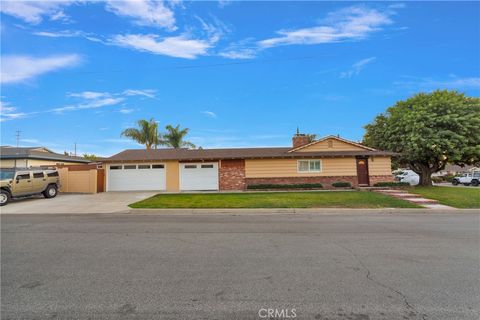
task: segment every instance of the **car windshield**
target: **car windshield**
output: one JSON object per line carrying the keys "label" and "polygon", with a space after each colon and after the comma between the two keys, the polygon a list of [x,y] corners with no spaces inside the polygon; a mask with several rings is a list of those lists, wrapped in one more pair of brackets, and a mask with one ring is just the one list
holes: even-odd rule
{"label": "car windshield", "polygon": [[8,179],[13,179],[13,178],[15,174],[15,172],[13,171],[0,171],[0,178],[1,180]]}

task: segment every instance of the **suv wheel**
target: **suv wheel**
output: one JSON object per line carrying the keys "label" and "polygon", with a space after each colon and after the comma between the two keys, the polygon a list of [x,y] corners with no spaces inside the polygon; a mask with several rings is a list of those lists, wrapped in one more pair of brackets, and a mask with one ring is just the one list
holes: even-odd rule
{"label": "suv wheel", "polygon": [[0,206],[3,206],[9,203],[11,198],[11,197],[9,192],[5,190],[1,190],[0,195]]}
{"label": "suv wheel", "polygon": [[43,193],[44,197],[47,198],[53,198],[57,195],[58,191],[57,192],[57,187],[53,185],[49,185],[45,191]]}
{"label": "suv wheel", "polygon": [[472,180],[471,183],[472,186],[478,186],[479,184],[479,180]]}
{"label": "suv wheel", "polygon": [[452,185],[458,185],[459,183],[460,182],[456,179],[453,179],[452,181]]}

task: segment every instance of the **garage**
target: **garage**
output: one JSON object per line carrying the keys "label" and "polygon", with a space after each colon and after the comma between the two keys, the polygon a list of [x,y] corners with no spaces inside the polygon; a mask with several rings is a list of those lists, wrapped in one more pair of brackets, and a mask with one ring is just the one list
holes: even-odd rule
{"label": "garage", "polygon": [[157,190],[161,191],[166,189],[166,183],[165,164],[143,164],[125,164],[121,165],[113,164],[108,166],[107,185],[107,191],[121,191],[144,190]]}
{"label": "garage", "polygon": [[210,190],[219,190],[218,164],[216,161],[211,163],[180,163],[180,190],[185,191],[192,191],[199,190],[197,191]]}

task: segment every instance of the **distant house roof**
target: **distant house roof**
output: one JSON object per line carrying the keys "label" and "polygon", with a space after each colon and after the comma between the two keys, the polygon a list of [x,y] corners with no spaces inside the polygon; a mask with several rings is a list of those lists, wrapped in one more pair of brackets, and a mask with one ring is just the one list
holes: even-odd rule
{"label": "distant house roof", "polygon": [[22,147],[0,146],[0,159],[28,159],[49,160],[63,162],[75,162],[88,163],[92,161],[79,157],[65,155],[56,153],[44,147]]}
{"label": "distant house roof", "polygon": [[104,162],[135,161],[173,160],[188,161],[218,160],[221,159],[251,159],[274,158],[306,158],[329,157],[367,156],[391,156],[396,154],[391,152],[363,150],[353,151],[323,151],[294,153],[288,152],[293,148],[287,147],[277,147],[275,148],[239,148],[217,149],[152,149],[148,150],[144,149],[132,149],[126,150],[105,159]]}

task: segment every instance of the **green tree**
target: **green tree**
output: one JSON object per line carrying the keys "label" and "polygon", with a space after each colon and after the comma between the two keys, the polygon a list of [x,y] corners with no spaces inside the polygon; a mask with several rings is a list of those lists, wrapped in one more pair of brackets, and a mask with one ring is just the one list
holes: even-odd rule
{"label": "green tree", "polygon": [[189,131],[188,128],[181,129],[179,124],[175,127],[171,126],[172,125],[168,125],[164,128],[166,128],[167,132],[163,134],[161,139],[160,144],[170,147],[175,148],[180,148],[184,147],[191,148],[195,148],[195,145],[192,143],[184,140]]}
{"label": "green tree", "polygon": [[124,130],[120,135],[130,138],[135,141],[141,144],[145,145],[146,149],[150,149],[153,147],[157,147],[160,143],[158,132],[158,123],[152,118],[148,121],[143,119],[137,121],[138,128],[128,128]]}
{"label": "green tree", "polygon": [[83,158],[94,161],[98,159],[99,157],[94,154],[90,154],[87,153],[83,154]]}
{"label": "green tree", "polygon": [[397,160],[403,165],[407,165],[420,176],[420,185],[427,186],[432,185],[431,174],[443,169],[447,163],[462,165],[476,164],[480,162],[480,99],[468,97],[455,91],[443,90],[438,90],[428,94],[420,93],[404,101],[399,101],[392,107],[388,108],[386,112],[377,116],[372,123],[365,126],[366,132],[363,140],[366,145],[376,148],[396,152],[400,154]]}

